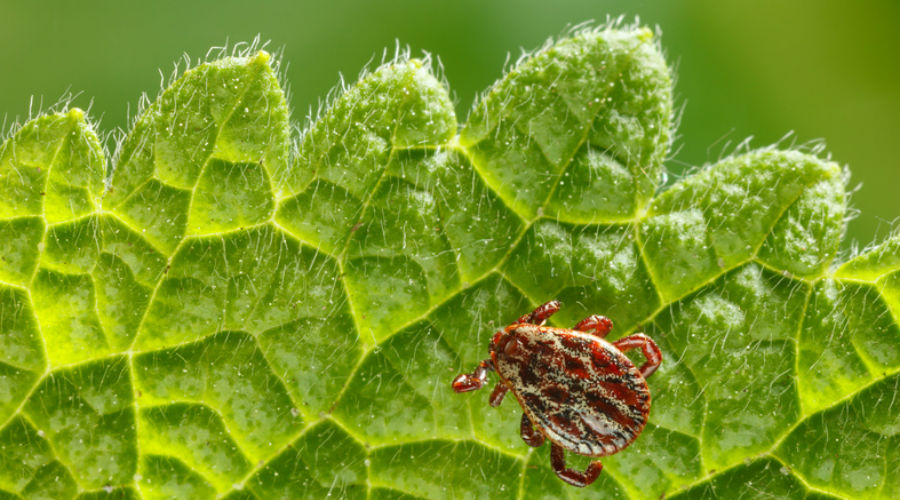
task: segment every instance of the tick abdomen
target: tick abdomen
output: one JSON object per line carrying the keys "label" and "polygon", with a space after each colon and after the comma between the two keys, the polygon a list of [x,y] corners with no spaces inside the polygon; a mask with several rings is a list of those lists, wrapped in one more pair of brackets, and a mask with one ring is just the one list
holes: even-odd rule
{"label": "tick abdomen", "polygon": [[530,419],[545,436],[573,452],[590,456],[602,456],[614,453],[630,444],[640,433],[646,422],[650,407],[650,393],[645,381],[631,361],[610,343],[591,334],[565,329],[524,324],[509,326],[493,352],[496,370],[504,382],[514,394]]}

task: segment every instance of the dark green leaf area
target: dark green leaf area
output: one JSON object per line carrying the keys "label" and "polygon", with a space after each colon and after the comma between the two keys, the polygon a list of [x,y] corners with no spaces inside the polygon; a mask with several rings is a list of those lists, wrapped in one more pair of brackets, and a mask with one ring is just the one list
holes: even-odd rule
{"label": "dark green leaf area", "polygon": [[[794,336],[798,328],[807,291],[807,286],[787,280],[751,263],[724,276],[709,286],[674,305],[657,317],[653,336],[663,343],[663,352],[668,363],[665,371],[651,379],[652,389],[657,383],[671,387],[669,372],[682,364],[703,389],[689,405],[706,407],[702,415],[701,449],[706,467],[719,469],[738,463],[754,451],[761,452],[771,447],[785,429],[800,417],[797,383],[794,377],[795,355]],[[654,410],[654,421],[683,422],[681,404],[666,402],[667,390],[656,399],[661,402]]]}
{"label": "dark green leaf area", "polygon": [[724,493],[737,500],[766,500],[774,498],[789,500],[803,500],[808,498],[806,489],[800,481],[791,474],[790,470],[775,460],[769,459],[763,459],[749,463],[745,466],[728,470],[715,475],[706,482],[672,497],[675,500],[709,500],[720,499]]}
{"label": "dark green leaf area", "polygon": [[293,399],[310,414],[317,414],[330,408],[343,388],[362,354],[362,348],[356,335],[353,320],[348,314],[338,314],[327,317],[305,317],[263,332],[257,338],[262,352],[270,364],[274,374],[283,381]]}
{"label": "dark green leaf area", "polygon": [[106,487],[98,491],[84,493],[75,497],[78,500],[136,500],[141,498],[134,488],[125,488],[121,487],[117,488],[108,488]]}
{"label": "dark green leaf area", "polygon": [[[269,457],[302,428],[302,417],[281,380],[275,376],[252,336],[241,332],[223,332],[196,343],[141,355],[134,360],[135,378],[141,405],[153,407],[164,404],[187,403],[202,406],[194,410],[187,409],[179,410],[168,409],[162,414],[149,413],[146,417],[149,430],[159,426],[160,442],[178,436],[166,430],[166,426],[178,426],[189,414],[201,421],[193,412],[199,412],[214,423],[207,426],[221,430],[225,428],[231,437],[223,436],[220,446],[234,448],[238,454],[227,460],[232,470],[242,470],[241,461],[252,464]],[[179,419],[166,417],[165,413],[184,411]],[[224,466],[204,465],[222,475]],[[198,459],[184,459],[175,454],[183,463]],[[162,446],[172,454],[172,446]],[[237,447],[230,444],[232,437]]]}
{"label": "dark green leaf area", "polygon": [[[251,56],[228,58],[189,70],[140,115],[119,151],[119,161],[112,175],[104,205],[132,226],[142,228],[143,236],[157,248],[169,253],[173,251],[186,233],[201,233],[240,226],[264,218],[273,197],[288,183],[288,112],[284,96],[264,51]],[[260,185],[260,179],[268,179],[272,186]]]}
{"label": "dark green leaf area", "polygon": [[329,497],[347,499],[367,499],[367,460],[365,450],[339,427],[330,422],[326,421],[309,429],[290,447],[286,449],[248,481],[247,488],[257,499],[283,498],[312,500]]}
{"label": "dark green leaf area", "polygon": [[[843,220],[844,208],[843,184],[839,182],[840,170],[836,164],[791,151],[762,150],[726,159],[709,168],[683,180],[654,199],[646,218],[641,223],[641,238],[652,275],[663,296],[670,300],[683,296],[722,272],[754,257],[767,240],[792,242],[797,245],[784,248],[799,265],[784,268],[782,254],[768,250],[759,257],[773,268],[799,274],[809,274],[826,266],[835,253],[840,231],[832,231],[830,226]],[[816,209],[816,202],[808,200],[823,194],[835,198],[827,204],[833,224],[820,227],[820,232],[810,227],[803,237],[810,240],[804,245],[794,241],[801,236],[790,232],[796,230],[794,219],[803,218],[803,213]],[[798,267],[808,253],[810,258],[806,268]]]}
{"label": "dark green leaf area", "polygon": [[334,416],[368,443],[387,444],[400,439],[426,439],[436,434],[456,438],[480,438],[521,453],[521,443],[516,435],[507,433],[521,417],[512,399],[503,406],[503,418],[498,418],[496,409],[484,410],[482,398],[476,403],[446,389],[449,382],[461,368],[476,364],[487,356],[485,347],[490,340],[491,330],[480,327],[476,333],[484,340],[474,345],[469,344],[475,326],[487,319],[481,315],[485,305],[493,305],[491,321],[501,327],[502,311],[512,311],[527,304],[516,290],[502,279],[491,277],[464,291],[422,320],[403,329],[370,352],[355,374],[334,411]]}
{"label": "dark green leaf area", "polygon": [[376,449],[370,455],[370,478],[373,483],[391,485],[399,491],[423,498],[476,498],[513,499],[519,497],[519,477],[522,472],[522,462],[472,441],[430,440]]}
{"label": "dark green leaf area", "polygon": [[[304,135],[296,168],[310,179],[304,190],[285,200],[275,219],[303,240],[320,246],[343,264],[349,296],[359,314],[360,333],[368,341],[379,341],[446,298],[461,285],[460,272],[477,279],[486,268],[501,257],[505,244],[513,238],[518,221],[490,194],[468,166],[465,157],[444,149],[455,132],[456,121],[446,89],[429,73],[427,65],[417,60],[380,67],[338,98]],[[490,233],[496,226],[495,215],[507,219],[506,238],[495,239]],[[444,188],[449,182],[460,183],[462,190]]]}
{"label": "dark green leaf area", "polygon": [[834,174],[832,168],[832,174],[806,189],[803,193],[783,214],[771,231],[759,252],[759,259],[774,268],[783,270],[797,276],[819,276],[828,268],[837,250],[843,233],[846,210],[846,197],[841,176]]}
{"label": "dark green leaf area", "polygon": [[182,498],[194,498],[200,500],[214,499],[216,495],[215,489],[204,480],[202,476],[174,457],[153,455],[143,455],[141,462],[141,473],[139,487],[143,497],[155,500]]}
{"label": "dark green leaf area", "polygon": [[336,98],[303,136],[296,168],[307,176],[307,182],[317,177],[346,189],[360,200],[364,200],[383,173],[395,149],[443,144],[455,134],[456,122],[453,107],[445,88],[430,72],[427,62],[408,60],[385,65],[374,71]]}
{"label": "dark green leaf area", "polygon": [[900,391],[900,376],[895,374],[876,382],[847,400],[812,417],[792,431],[777,449],[776,454],[810,485],[849,498],[893,499],[900,496],[900,481],[898,477],[900,454],[900,410],[896,404],[897,395]]}
{"label": "dark green leaf area", "polygon": [[372,500],[420,500],[424,497],[419,497],[394,490],[386,488],[373,488],[370,493],[369,498]]}
{"label": "dark green leaf area", "polygon": [[[370,199],[369,207],[348,240],[346,272],[350,298],[377,340],[447,299],[449,295],[477,280],[497,264],[521,230],[521,221],[492,194],[472,171],[464,157],[452,151],[441,151],[433,154],[399,153]],[[378,293],[386,287],[388,293]]]}
{"label": "dark green leaf area", "polygon": [[168,455],[176,457],[219,489],[231,487],[230,478],[243,476],[250,470],[250,463],[242,454],[215,410],[201,404],[175,403],[142,410],[140,420],[142,434],[140,442],[142,453],[163,456]]}
{"label": "dark green leaf area", "polygon": [[31,310],[27,294],[21,289],[9,287],[0,287],[0,328],[4,333],[0,338],[0,418],[4,421],[13,417],[18,407],[27,396],[31,387],[35,384],[44,370],[46,362],[38,329]]}
{"label": "dark green leaf area", "polygon": [[41,215],[48,224],[71,220],[91,213],[98,207],[105,174],[105,161],[97,135],[85,121],[82,110],[74,109],[68,112],[42,116],[27,123],[15,135],[0,146],[0,169],[3,173],[0,177],[0,219],[15,218],[30,215]]}
{"label": "dark green leaf area", "polygon": [[[368,210],[359,228],[350,239],[347,256],[350,270],[349,283],[351,297],[370,321],[374,337],[379,340],[409,320],[409,312],[424,312],[428,306],[439,302],[460,285],[460,280],[455,256],[446,237],[440,233],[440,215],[434,200],[427,191],[422,191],[402,180],[391,178],[380,184],[372,196]],[[412,303],[424,306],[410,308],[401,303],[390,301],[391,293],[378,293],[380,287],[372,281],[384,278],[386,284],[406,290],[403,294],[411,294]],[[404,238],[408,238],[405,250],[401,249]]]}
{"label": "dark green leaf area", "polygon": [[537,302],[554,297],[564,302],[565,306],[552,320],[556,325],[571,327],[586,316],[601,311],[613,320],[617,331],[622,332],[629,330],[642,320],[651,316],[661,303],[651,280],[630,226],[574,226],[543,219],[534,223],[510,255],[504,269],[507,276]]}
{"label": "dark green leaf area", "polygon": [[[630,447],[631,452],[602,459],[604,466],[604,472],[608,472],[632,498],[654,498],[674,490],[693,479],[702,476],[699,440],[693,437],[650,424],[644,430],[641,438]],[[573,467],[586,467],[586,463],[573,457],[569,460]]]}
{"label": "dark green leaf area", "polygon": [[18,343],[23,333],[22,327],[11,327],[14,322],[35,322],[34,326],[42,331],[30,333],[35,346],[25,360],[21,351],[9,346],[9,355],[17,359],[13,366],[43,366],[45,356],[41,352],[39,336],[44,337],[46,354],[52,364],[56,366],[84,361],[125,349],[131,344],[142,318],[155,282],[166,264],[164,258],[130,229],[111,216],[90,216],[50,226],[40,238],[16,238],[8,242],[16,247],[10,255],[14,257],[21,251],[37,266],[31,266],[26,279],[30,282],[31,304],[7,317],[10,324],[6,342]]}
{"label": "dark green leaf area", "polygon": [[334,412],[336,418],[346,423],[353,432],[362,436],[367,443],[373,442],[380,444],[416,438],[423,439],[436,433],[435,410],[428,398],[417,392],[410,382],[403,378],[405,374],[398,370],[380,350],[368,355],[353,377]]}
{"label": "dark green leaf area", "polygon": [[222,497],[226,500],[259,500],[251,492],[243,490],[234,490],[224,497]]}
{"label": "dark green leaf area", "polygon": [[482,103],[476,106],[462,134],[462,143],[471,149],[476,166],[492,187],[524,218],[532,219],[546,203],[547,213],[560,219],[574,221],[597,221],[629,218],[650,198],[657,184],[663,158],[668,150],[671,128],[672,104],[670,74],[648,30],[618,31],[587,31],[548,47],[521,62],[493,87]]}
{"label": "dark green leaf area", "polygon": [[[57,461],[40,469],[35,476],[33,481],[26,486],[20,493],[26,498],[58,498],[62,499],[71,498],[75,495],[78,490],[78,486],[72,478],[64,466]],[[16,498],[13,495],[8,498]]]}
{"label": "dark green leaf area", "polygon": [[[505,204],[502,198],[488,188],[473,168],[464,150],[449,148],[432,152],[408,151],[399,153],[388,172],[415,188],[409,191],[408,201],[396,200],[398,206],[406,206],[410,213],[394,217],[399,220],[414,220],[413,212],[417,212],[420,218],[425,214],[423,202],[434,206],[433,217],[427,219],[435,225],[423,228],[427,239],[428,230],[438,233],[456,262],[459,276],[465,286],[478,280],[497,265],[523,230],[524,224]],[[418,200],[414,193],[425,193],[429,196],[422,200]]]}
{"label": "dark green leaf area", "polygon": [[98,489],[108,485],[130,485],[137,464],[136,433],[133,409],[133,389],[130,382],[127,360],[121,356],[89,363],[57,372],[43,380],[29,399],[22,412],[34,430],[39,442],[51,449],[76,484],[85,489]]}
{"label": "dark green leaf area", "polygon": [[19,284],[27,283],[37,266],[38,256],[34,250],[39,246],[44,234],[44,224],[42,218],[35,216],[23,216],[0,221],[0,274],[0,280],[8,283]]}
{"label": "dark green leaf area", "polygon": [[426,147],[444,144],[455,134],[456,120],[446,89],[428,72],[427,64],[414,60],[381,67],[335,99],[325,113],[304,133],[294,170],[295,189],[284,193],[287,198],[279,211],[278,221],[306,240],[321,246],[334,255],[343,254],[350,235],[363,212],[375,187],[384,177],[389,164],[397,152],[410,147]]}
{"label": "dark green leaf area", "polygon": [[804,407],[809,412],[828,407],[833,402],[859,391],[859,387],[881,379],[888,373],[895,373],[900,366],[900,328],[876,286],[864,283],[823,280],[816,286],[810,299],[804,324],[799,336],[798,381]]}
{"label": "dark green leaf area", "polygon": [[102,490],[83,493],[77,496],[75,500],[136,500],[142,497],[132,488],[103,488]]}
{"label": "dark green leaf area", "polygon": [[274,206],[272,187],[266,171],[262,166],[256,163],[232,163],[219,160],[209,160],[195,188],[188,220],[187,234],[204,234],[225,232],[261,223],[269,219]]}
{"label": "dark green leaf area", "polygon": [[[8,422],[0,435],[4,445],[0,450],[0,484],[4,485],[3,490],[11,493],[0,493],[0,498],[16,498],[13,494],[20,494],[29,484],[33,488],[40,487],[42,471],[60,465],[46,438],[46,432],[35,428],[25,417],[16,417]],[[72,488],[74,494],[74,481],[69,473],[60,474],[61,481],[67,483],[73,483]]]}
{"label": "dark green leaf area", "polygon": [[297,242],[269,225],[216,237],[188,239],[170,260],[170,264],[156,291],[135,341],[135,347],[142,350],[162,347],[201,338],[226,328],[240,329],[255,334],[303,318],[329,317],[342,309],[345,300],[335,264],[330,258]]}

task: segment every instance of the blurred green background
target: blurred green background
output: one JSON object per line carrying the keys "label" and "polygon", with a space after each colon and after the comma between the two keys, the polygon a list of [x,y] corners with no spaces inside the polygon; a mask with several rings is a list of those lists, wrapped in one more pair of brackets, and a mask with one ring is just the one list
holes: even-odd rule
{"label": "blurred green background", "polygon": [[523,48],[532,49],[574,24],[623,14],[661,28],[669,60],[677,69],[676,97],[683,112],[673,158],[668,164],[670,182],[684,171],[725,155],[749,135],[754,146],[767,145],[794,131],[791,141],[802,143],[822,137],[835,160],[851,166],[850,188],[860,185],[850,202],[861,213],[850,223],[845,248],[855,241],[861,245],[885,236],[900,213],[900,3],[896,0],[725,1],[719,0],[543,1],[455,0],[442,2],[345,0],[325,2],[169,1],[137,2],[55,1],[13,2],[0,0],[0,117],[6,117],[6,126],[28,114],[32,95],[36,108],[53,104],[67,90],[79,94],[74,104],[89,108],[105,130],[124,126],[142,91],[154,96],[160,85],[160,68],[167,76],[182,53],[202,57],[210,47],[252,39],[257,34],[270,41],[269,50],[283,48],[295,122],[300,123],[343,75],[352,82],[366,63],[380,61],[383,48],[393,51],[395,40],[410,46],[414,54],[427,51],[440,57],[463,122],[476,94],[499,77],[509,53],[514,61]]}

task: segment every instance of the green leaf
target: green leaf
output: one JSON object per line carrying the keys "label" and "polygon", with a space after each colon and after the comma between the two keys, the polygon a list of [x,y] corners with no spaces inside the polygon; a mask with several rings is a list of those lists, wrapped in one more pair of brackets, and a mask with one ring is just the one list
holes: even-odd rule
{"label": "green leaf", "polygon": [[[204,63],[188,71],[144,109],[114,155],[106,153],[94,128],[79,109],[46,114],[21,126],[0,148],[0,499],[198,499],[342,498],[379,499],[503,498],[690,499],[894,499],[900,491],[900,234],[842,264],[836,260],[846,214],[845,170],[813,153],[771,147],[735,154],[661,189],[662,172],[674,132],[672,78],[652,31],[619,25],[581,30],[520,60],[474,107],[465,124],[459,125],[448,91],[427,60],[398,56],[336,95],[299,136],[294,138],[284,93],[265,51]],[[511,397],[498,409],[487,406],[487,392],[459,395],[450,390],[451,379],[484,359],[492,332],[553,297],[565,304],[551,322],[568,327],[587,315],[601,312],[616,321],[615,337],[642,330],[659,342],[665,360],[649,381],[654,401],[649,424],[632,447],[607,458],[599,481],[581,491],[561,483],[550,469],[548,446],[531,449],[518,437],[520,409]],[[589,459],[568,454],[570,466],[583,469]]]}

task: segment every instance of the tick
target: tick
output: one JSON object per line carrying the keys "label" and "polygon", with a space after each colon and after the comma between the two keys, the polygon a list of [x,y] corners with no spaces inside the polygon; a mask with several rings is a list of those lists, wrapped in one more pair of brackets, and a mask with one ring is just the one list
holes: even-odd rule
{"label": "tick", "polygon": [[[621,450],[633,442],[642,431],[648,419],[651,398],[646,379],[657,370],[662,360],[661,352],[653,340],[642,333],[636,333],[613,342],[604,340],[613,325],[609,318],[597,315],[588,316],[572,329],[543,326],[547,319],[560,309],[560,303],[556,300],[545,303],[495,334],[490,344],[490,358],[481,362],[473,372],[460,374],[452,381],[453,390],[460,393],[480,389],[486,384],[488,371],[496,371],[500,378],[489,398],[489,405],[499,407],[507,391],[511,391],[523,409],[520,432],[525,444],[539,448],[547,438],[551,443],[550,455],[552,468],[559,478],[572,486],[584,487],[595,481],[602,469],[601,461],[594,461],[582,472],[566,468],[564,451],[592,457],[608,456]],[[641,349],[646,361],[638,369],[623,352],[637,348]]]}

